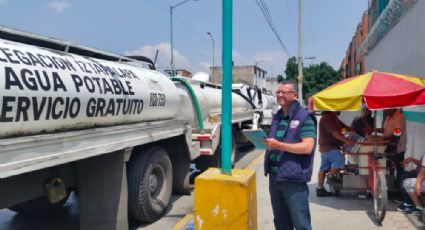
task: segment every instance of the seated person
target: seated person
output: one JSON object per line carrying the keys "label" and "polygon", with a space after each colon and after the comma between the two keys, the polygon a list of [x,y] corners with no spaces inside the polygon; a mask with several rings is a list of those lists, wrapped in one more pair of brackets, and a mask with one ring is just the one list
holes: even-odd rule
{"label": "seated person", "polygon": [[419,216],[422,215],[423,207],[423,206],[420,201],[420,197],[422,192],[425,191],[425,181],[424,183],[425,175],[425,157],[422,157],[421,166],[417,177],[415,178],[409,178],[404,180],[403,182],[403,186],[410,198],[412,200],[415,207],[414,207],[408,211],[407,212],[407,213],[414,214]]}
{"label": "seated person", "polygon": [[[400,200],[397,199],[393,200],[397,203],[401,203],[400,204],[397,208],[397,210],[404,212],[408,212],[412,211],[413,208],[415,208],[412,201],[403,186],[404,182],[401,187],[401,191],[402,195]],[[407,172],[401,176],[402,181],[404,181],[409,178],[416,178],[421,167],[421,161],[413,157],[407,157],[402,163],[403,167],[405,167],[409,164],[411,163],[415,165],[416,167],[417,168],[409,171],[405,171]]]}

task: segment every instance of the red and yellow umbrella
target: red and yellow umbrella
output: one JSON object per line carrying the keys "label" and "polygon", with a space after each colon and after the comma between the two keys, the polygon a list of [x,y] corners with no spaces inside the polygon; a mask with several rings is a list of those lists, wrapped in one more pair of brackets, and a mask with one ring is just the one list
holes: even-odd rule
{"label": "red and yellow umbrella", "polygon": [[315,110],[355,111],[360,109],[363,101],[368,108],[373,110],[419,105],[425,105],[425,79],[403,75],[381,72],[375,71],[340,81],[312,96]]}

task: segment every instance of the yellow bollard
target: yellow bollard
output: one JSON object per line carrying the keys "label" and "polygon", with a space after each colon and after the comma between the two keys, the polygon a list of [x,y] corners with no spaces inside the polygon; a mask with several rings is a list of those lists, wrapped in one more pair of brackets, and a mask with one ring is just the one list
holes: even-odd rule
{"label": "yellow bollard", "polygon": [[255,171],[246,169],[232,169],[232,175],[222,174],[220,168],[210,168],[195,179],[194,206],[194,221],[196,230],[201,230],[218,229],[223,230],[227,229],[236,230],[257,230],[257,209],[256,186],[256,176]]}

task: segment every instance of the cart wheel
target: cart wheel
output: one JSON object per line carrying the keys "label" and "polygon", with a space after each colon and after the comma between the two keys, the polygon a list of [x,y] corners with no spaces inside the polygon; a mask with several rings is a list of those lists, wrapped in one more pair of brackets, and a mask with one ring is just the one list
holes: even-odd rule
{"label": "cart wheel", "polygon": [[425,219],[425,210],[422,210],[422,212],[419,218],[419,220],[423,222]]}
{"label": "cart wheel", "polygon": [[377,222],[382,223],[385,217],[388,200],[387,195],[387,188],[385,175],[383,171],[379,171],[375,174],[376,180],[375,178],[376,188],[374,192],[373,191],[374,211],[375,217]]}
{"label": "cart wheel", "polygon": [[342,175],[338,174],[337,176],[330,177],[332,176],[327,175],[326,181],[329,185],[332,195],[338,197],[340,195],[340,191],[342,187]]}
{"label": "cart wheel", "polygon": [[338,197],[340,194],[340,186],[330,186],[330,190],[333,196]]}
{"label": "cart wheel", "polygon": [[424,211],[423,209],[420,217],[422,219],[419,219],[423,222],[425,219],[425,209]]}

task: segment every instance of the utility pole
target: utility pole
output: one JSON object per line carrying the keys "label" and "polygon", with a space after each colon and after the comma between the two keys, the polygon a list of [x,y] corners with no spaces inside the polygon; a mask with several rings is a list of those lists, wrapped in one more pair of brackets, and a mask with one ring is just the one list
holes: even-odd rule
{"label": "utility pole", "polygon": [[[171,5],[169,9],[170,9],[170,46],[171,60],[170,58],[171,76],[174,77],[175,75],[174,57],[173,52],[173,12],[174,8],[175,8],[187,2],[192,1],[190,0],[185,0],[175,5]],[[197,0],[191,0],[194,1],[199,1]]]}
{"label": "utility pole", "polygon": [[303,83],[303,72],[302,67],[303,69],[302,50],[302,4],[302,0],[298,0],[299,4],[298,21],[298,99],[301,105],[303,105],[303,91],[302,87]]}
{"label": "utility pole", "polygon": [[215,63],[215,41],[211,33],[212,32],[207,32],[207,33],[210,37],[212,41],[213,47],[213,53],[212,68],[212,80],[211,78],[212,83],[215,83],[214,79],[215,77],[214,73]]}

